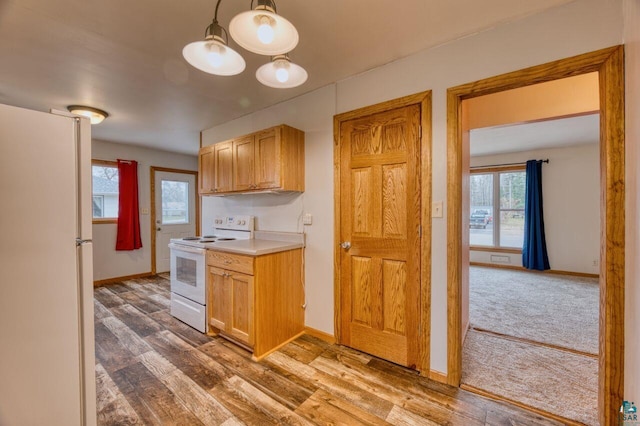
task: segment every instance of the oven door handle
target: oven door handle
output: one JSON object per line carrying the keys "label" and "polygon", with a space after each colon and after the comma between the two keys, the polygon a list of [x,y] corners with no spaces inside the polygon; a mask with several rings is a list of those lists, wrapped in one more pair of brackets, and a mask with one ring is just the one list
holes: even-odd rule
{"label": "oven door handle", "polygon": [[206,250],[207,249],[193,248],[178,244],[171,243],[168,245],[170,249],[194,254],[204,254]]}

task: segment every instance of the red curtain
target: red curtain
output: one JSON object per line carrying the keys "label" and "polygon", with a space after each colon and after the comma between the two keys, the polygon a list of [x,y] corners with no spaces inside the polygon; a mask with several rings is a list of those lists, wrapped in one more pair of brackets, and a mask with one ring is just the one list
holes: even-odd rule
{"label": "red curtain", "polygon": [[140,228],[139,212],[138,193],[137,162],[117,159],[119,178],[119,207],[117,229],[116,250],[134,250],[142,247]]}

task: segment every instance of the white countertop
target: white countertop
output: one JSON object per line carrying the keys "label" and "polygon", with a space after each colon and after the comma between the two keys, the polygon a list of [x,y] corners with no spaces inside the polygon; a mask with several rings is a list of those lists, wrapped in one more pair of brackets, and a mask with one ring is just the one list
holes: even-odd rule
{"label": "white countertop", "polygon": [[254,239],[242,239],[204,244],[205,249],[257,256],[291,250],[305,247],[305,237],[303,233],[288,233],[276,232],[256,231]]}

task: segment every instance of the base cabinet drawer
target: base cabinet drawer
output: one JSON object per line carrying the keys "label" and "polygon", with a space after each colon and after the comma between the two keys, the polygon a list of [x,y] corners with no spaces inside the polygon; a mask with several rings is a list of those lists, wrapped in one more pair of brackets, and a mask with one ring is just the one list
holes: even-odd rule
{"label": "base cabinet drawer", "polygon": [[254,271],[254,257],[212,250],[207,250],[207,265],[248,274],[253,275]]}

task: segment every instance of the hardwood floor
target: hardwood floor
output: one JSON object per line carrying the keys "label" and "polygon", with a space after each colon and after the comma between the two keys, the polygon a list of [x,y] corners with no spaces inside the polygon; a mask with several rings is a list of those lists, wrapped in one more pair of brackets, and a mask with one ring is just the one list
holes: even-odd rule
{"label": "hardwood floor", "polygon": [[169,315],[169,281],[159,276],[95,288],[96,363],[98,423],[102,425],[240,425],[289,424],[304,425],[556,425],[560,423],[504,403],[496,402],[462,390],[431,381],[410,370],[339,345],[331,345],[310,336],[303,336],[258,363],[252,361],[248,352],[220,338],[211,338],[196,331]]}

